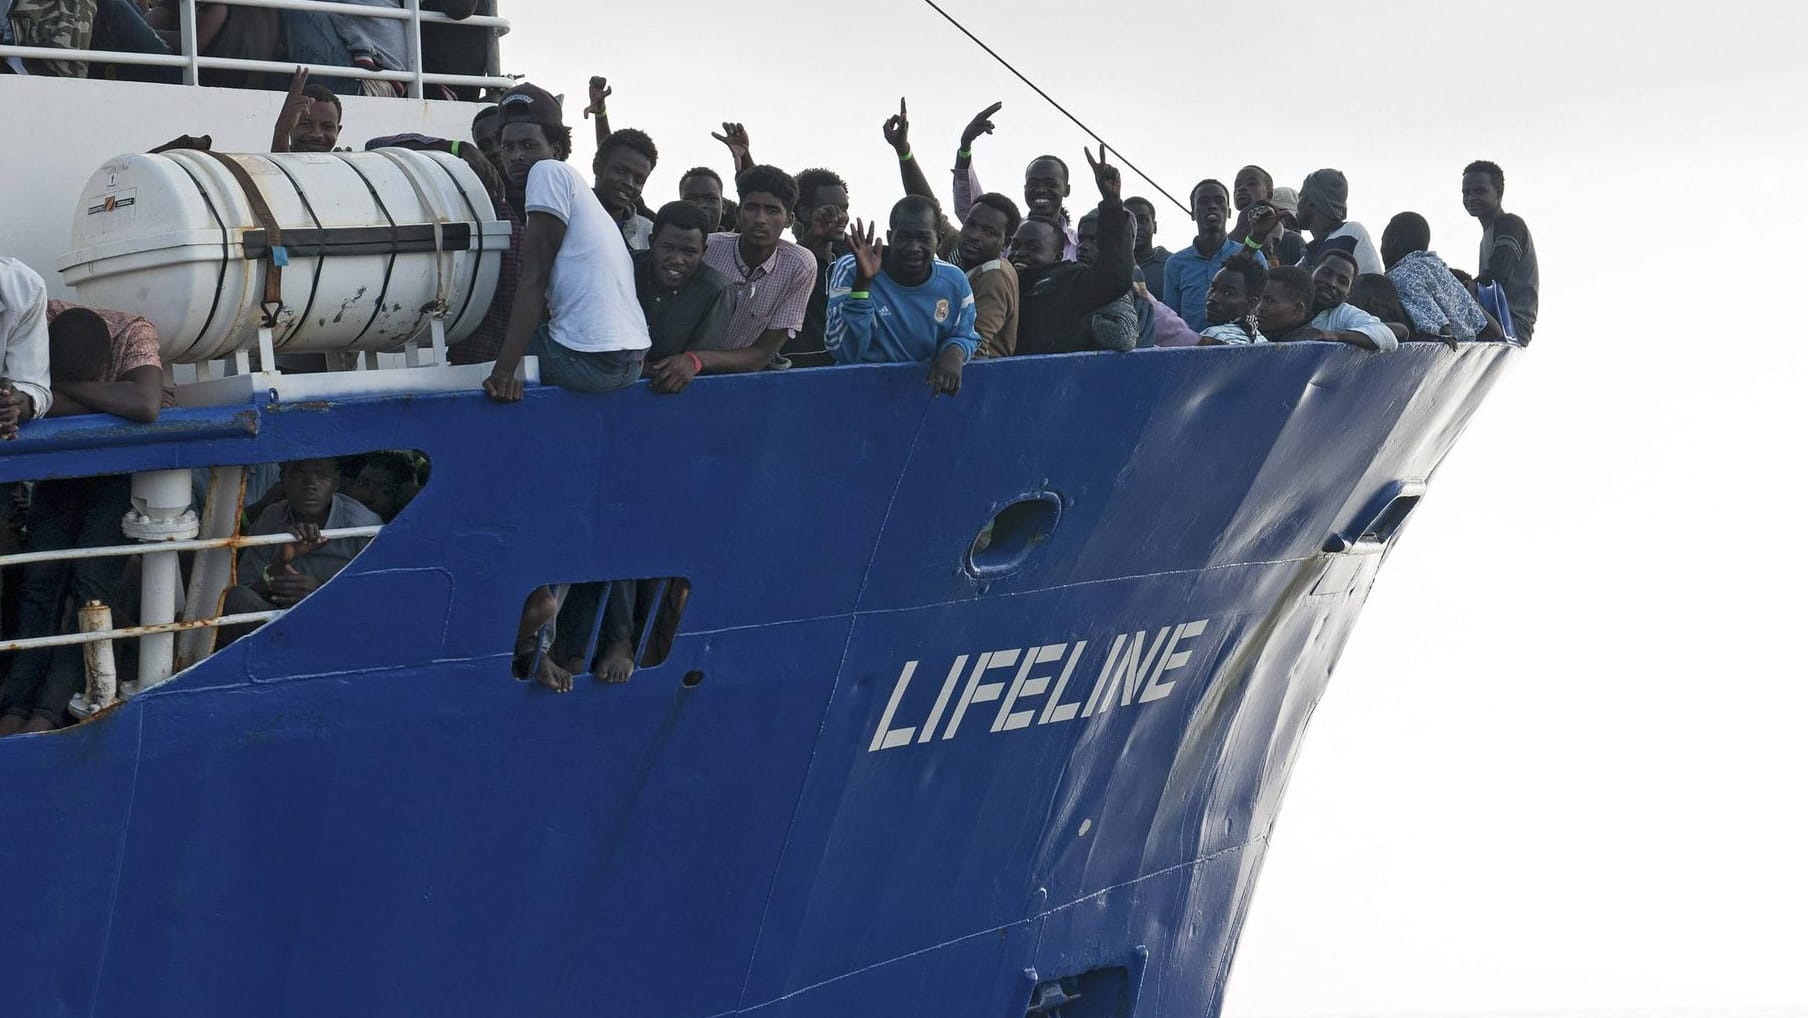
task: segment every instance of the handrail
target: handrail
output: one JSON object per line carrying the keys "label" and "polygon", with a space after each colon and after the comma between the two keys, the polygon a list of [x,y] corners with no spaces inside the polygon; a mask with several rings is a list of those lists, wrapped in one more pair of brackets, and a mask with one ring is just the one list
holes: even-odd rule
{"label": "handrail", "polygon": [[205,619],[80,632],[0,642],[0,652],[16,652],[162,634],[171,634],[191,630],[270,621],[281,617],[286,613],[285,609],[213,616]]}
{"label": "handrail", "polygon": [[477,15],[457,20],[442,13],[419,10],[419,0],[405,0],[402,8],[377,7],[326,0],[206,0],[236,6],[336,14],[347,16],[406,21],[406,59],[413,69],[372,71],[361,68],[200,55],[195,31],[197,0],[181,0],[180,53],[156,54],[68,48],[9,45],[0,46],[0,58],[12,57],[182,68],[185,85],[198,85],[201,70],[261,71],[285,75],[301,65],[313,74],[343,78],[406,82],[410,98],[424,98],[426,85],[440,85],[506,89],[514,85],[514,79],[504,76],[442,74],[423,72],[419,26],[424,23],[497,29],[498,34],[506,34],[512,26],[505,18]]}
{"label": "handrail", "polygon": [[[149,541],[135,544],[16,553],[0,557],[0,567],[55,561],[112,557],[127,557],[146,554],[187,551],[226,547],[239,548],[298,543],[298,539],[290,532],[276,534],[168,541]],[[383,528],[379,525],[325,529],[320,535],[323,540],[346,538],[375,537]]]}

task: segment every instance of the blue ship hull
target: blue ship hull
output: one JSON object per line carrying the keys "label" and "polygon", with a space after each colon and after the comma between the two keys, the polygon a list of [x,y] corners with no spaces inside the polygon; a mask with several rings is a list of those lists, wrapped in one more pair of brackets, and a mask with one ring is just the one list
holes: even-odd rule
{"label": "blue ship hull", "polygon": [[[1019,1016],[1058,979],[1086,992],[1065,1016],[1214,1016],[1296,744],[1384,556],[1357,536],[1391,496],[1428,479],[1475,410],[1511,347],[1413,344],[1393,355],[1303,344],[1019,359],[973,364],[958,398],[931,399],[916,365],[705,378],[677,398],[638,388],[603,398],[536,388],[520,406],[492,406],[475,393],[169,412],[152,427],[45,421],[8,449],[0,479],[70,476],[418,447],[432,457],[432,482],[350,567],[285,617],[91,722],[56,733],[0,740],[0,862],[15,879],[0,919],[11,1014],[38,1016],[586,1015],[789,1018]],[[569,696],[511,679],[507,662],[523,596],[544,582],[687,576],[694,588],[669,658],[618,687],[583,679]],[[1001,505],[1047,492],[1059,519],[1014,573],[977,579],[962,563],[975,536]]]}

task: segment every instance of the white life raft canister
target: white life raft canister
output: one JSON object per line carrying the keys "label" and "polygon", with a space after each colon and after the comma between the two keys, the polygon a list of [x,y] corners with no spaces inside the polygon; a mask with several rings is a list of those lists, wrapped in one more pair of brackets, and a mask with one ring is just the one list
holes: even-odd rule
{"label": "white life raft canister", "polygon": [[276,352],[392,351],[429,331],[432,314],[443,312],[447,342],[463,340],[480,324],[494,293],[511,225],[499,219],[479,179],[462,160],[444,153],[389,148],[357,153],[223,154],[188,150],[116,156],[92,175],[75,213],[71,249],[57,265],[82,305],[141,314],[157,327],[165,363],[214,360],[257,345],[257,329],[270,315]]}

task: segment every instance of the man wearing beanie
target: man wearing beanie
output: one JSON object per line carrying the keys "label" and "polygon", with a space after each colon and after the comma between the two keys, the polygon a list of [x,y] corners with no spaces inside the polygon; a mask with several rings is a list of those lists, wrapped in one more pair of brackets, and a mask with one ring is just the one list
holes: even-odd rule
{"label": "man wearing beanie", "polygon": [[1327,168],[1318,170],[1309,175],[1300,191],[1297,218],[1300,229],[1314,236],[1299,264],[1309,269],[1317,265],[1322,254],[1327,248],[1342,250],[1353,255],[1360,273],[1384,273],[1385,269],[1379,253],[1365,228],[1360,223],[1347,221],[1348,184],[1342,171]]}
{"label": "man wearing beanie", "polygon": [[563,161],[570,155],[571,131],[563,122],[557,99],[537,86],[522,84],[510,90],[500,103],[499,147],[511,189],[520,188],[526,221],[522,263],[502,349],[482,389],[497,402],[519,402],[524,387],[515,374],[525,353],[538,357],[542,382],[585,392],[609,392],[638,380],[644,353],[652,345],[636,293],[632,260],[618,225],[610,219],[578,171]]}

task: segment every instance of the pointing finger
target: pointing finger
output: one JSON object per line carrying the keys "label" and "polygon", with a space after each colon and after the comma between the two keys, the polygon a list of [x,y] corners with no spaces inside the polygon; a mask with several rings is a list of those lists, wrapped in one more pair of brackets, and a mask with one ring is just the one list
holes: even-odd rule
{"label": "pointing finger", "polygon": [[984,110],[981,114],[981,118],[988,119],[998,112],[1002,107],[1002,101],[998,101],[993,103]]}
{"label": "pointing finger", "polygon": [[900,119],[907,117],[907,106],[905,98],[901,96],[900,101],[899,115]]}

